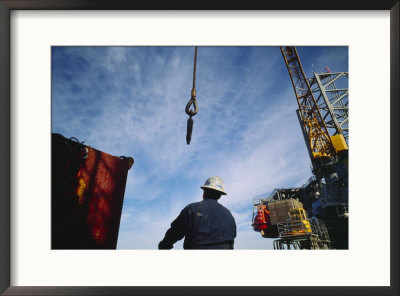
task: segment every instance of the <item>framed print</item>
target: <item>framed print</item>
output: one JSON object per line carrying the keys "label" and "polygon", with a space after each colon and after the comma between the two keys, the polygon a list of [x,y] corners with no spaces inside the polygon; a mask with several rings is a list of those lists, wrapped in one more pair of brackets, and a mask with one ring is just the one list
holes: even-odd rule
{"label": "framed print", "polygon": [[[334,2],[319,1],[224,3],[218,1],[212,4],[151,1],[144,3],[121,1],[0,1],[1,164],[0,235],[0,295],[286,295],[398,295],[398,193],[396,186],[398,177],[399,1]],[[309,159],[302,161],[296,151],[304,148],[305,139],[311,160],[333,153],[346,156],[343,165],[323,176],[314,195],[331,196],[335,184],[347,184],[338,173],[343,167],[348,173],[348,205],[343,213],[348,222],[347,231],[334,235],[328,224],[332,241],[325,240],[324,250],[278,250],[282,244],[303,249],[316,249],[317,243],[283,241],[284,236],[312,233],[306,210],[319,214],[318,205],[293,200],[291,214],[272,224],[273,199],[268,200],[266,221],[255,219],[254,209],[262,211],[262,203],[255,204],[252,195],[266,188],[264,181],[268,177],[270,189],[297,184],[305,195],[306,183],[298,178],[299,171],[310,171]],[[202,250],[157,250],[158,243],[187,200],[184,196],[191,181],[216,168],[215,176],[224,166],[228,181],[224,190],[243,207],[239,209],[230,200],[238,230],[234,251]],[[330,76],[336,84],[334,103],[350,94],[341,110],[349,110],[349,118],[338,116],[346,138],[331,137],[332,146],[322,150],[311,137],[320,116],[328,123],[328,113],[319,114],[312,108],[302,111],[302,100],[311,94],[297,92],[295,79],[302,79],[315,87],[318,80]],[[54,203],[54,166],[63,156],[54,152],[54,133],[68,135],[69,141],[57,136],[67,156],[79,155],[78,166],[73,167],[67,158],[60,171],[71,186],[69,194],[57,192],[65,199],[58,204]],[[196,117],[184,108],[185,85],[193,78],[192,101],[195,96],[196,62],[200,113]],[[293,72],[297,51],[303,68],[315,75],[314,82]],[[276,225],[280,240],[274,244],[262,228]],[[279,226],[300,219],[304,228],[294,228],[282,233]],[[212,177],[201,187],[224,188],[219,177]],[[348,89],[333,75],[341,67],[348,78]],[[119,200],[114,205],[108,202],[126,181],[125,200],[122,207],[124,191],[118,191]],[[194,132],[181,146],[172,145],[189,130]],[[321,98],[332,93],[333,89],[319,86]],[[107,189],[95,184],[97,178],[107,178]],[[294,96],[299,106],[298,117],[293,117]],[[250,100],[257,94],[265,99],[260,105]],[[107,237],[107,229],[119,229],[119,235]],[[118,223],[104,221],[106,215],[117,217]],[[122,169],[125,175],[119,179],[112,173]],[[291,129],[292,120],[297,129],[302,122],[302,133]],[[80,235],[76,242],[70,239],[76,229]],[[81,207],[76,209],[66,202],[68,198]],[[318,174],[318,165],[313,163],[313,174]],[[132,198],[134,190],[144,198]],[[78,220],[89,225],[83,231]],[[289,192],[274,190],[278,196]],[[290,140],[293,134],[302,141]],[[288,87],[281,89],[280,80]],[[195,124],[189,129],[192,116]],[[269,142],[257,141],[269,137]],[[93,214],[92,209],[105,215]],[[141,99],[132,103],[132,97]]]}

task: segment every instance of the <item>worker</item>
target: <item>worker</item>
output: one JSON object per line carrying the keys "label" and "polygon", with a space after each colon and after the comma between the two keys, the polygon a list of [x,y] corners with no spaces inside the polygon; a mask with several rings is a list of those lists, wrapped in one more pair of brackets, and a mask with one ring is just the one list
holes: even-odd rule
{"label": "worker", "polygon": [[171,227],[167,231],[164,238],[158,245],[158,249],[172,249],[174,243],[185,237],[183,245],[184,249],[233,249],[234,244],[234,240],[236,236],[236,224],[234,218],[229,210],[220,204],[218,201],[221,195],[226,195],[222,178],[215,176],[207,179],[204,185],[200,187],[203,191],[203,201],[192,203],[186,206],[175,220],[171,223]]}

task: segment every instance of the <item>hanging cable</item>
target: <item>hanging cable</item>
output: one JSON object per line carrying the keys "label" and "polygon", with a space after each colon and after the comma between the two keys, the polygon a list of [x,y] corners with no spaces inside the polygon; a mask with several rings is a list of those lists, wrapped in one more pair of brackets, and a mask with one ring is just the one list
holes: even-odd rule
{"label": "hanging cable", "polygon": [[[197,54],[197,46],[195,46],[194,64],[193,77],[193,85],[191,93],[191,98],[188,102],[186,106],[185,111],[189,116],[189,118],[187,122],[187,130],[186,139],[188,146],[190,143],[192,134],[193,126],[193,121],[192,117],[196,115],[198,111],[198,107],[196,99],[196,90],[195,86],[196,78],[196,74]],[[194,109],[190,109],[192,104]]]}

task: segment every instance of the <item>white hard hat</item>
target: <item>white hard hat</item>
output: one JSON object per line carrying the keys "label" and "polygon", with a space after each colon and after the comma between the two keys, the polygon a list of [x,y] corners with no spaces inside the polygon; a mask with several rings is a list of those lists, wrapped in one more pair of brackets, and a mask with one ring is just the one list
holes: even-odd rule
{"label": "white hard hat", "polygon": [[223,195],[226,195],[226,193],[224,190],[224,184],[221,178],[217,176],[213,176],[213,177],[208,178],[203,186],[202,186],[199,188],[206,189],[210,189],[218,191]]}

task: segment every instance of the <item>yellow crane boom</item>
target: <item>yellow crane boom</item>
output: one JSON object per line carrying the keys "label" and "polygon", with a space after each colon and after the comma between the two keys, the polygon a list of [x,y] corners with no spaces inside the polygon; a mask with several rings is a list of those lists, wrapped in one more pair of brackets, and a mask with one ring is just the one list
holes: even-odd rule
{"label": "yellow crane boom", "polygon": [[305,75],[295,47],[285,46],[287,47],[280,47],[286,65],[289,72],[292,84],[296,97],[299,109],[299,115],[303,125],[303,129],[306,135],[312,159],[324,157],[329,157],[335,154],[335,150],[326,126],[314,97],[307,79]]}

